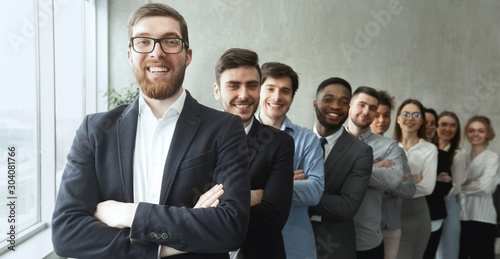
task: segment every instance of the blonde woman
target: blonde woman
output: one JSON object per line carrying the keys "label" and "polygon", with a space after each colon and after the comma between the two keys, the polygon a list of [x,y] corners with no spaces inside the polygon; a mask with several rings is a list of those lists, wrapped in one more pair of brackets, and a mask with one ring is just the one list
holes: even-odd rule
{"label": "blonde woman", "polygon": [[482,259],[494,259],[494,246],[496,231],[497,216],[494,205],[492,195],[496,188],[498,181],[499,155],[496,153],[487,149],[488,143],[493,139],[495,135],[489,119],[484,116],[475,116],[470,118],[465,127],[465,134],[468,141],[471,145],[471,151],[469,156],[467,157],[468,167],[466,171],[465,178],[459,198],[461,209],[461,224],[460,247],[459,258]]}

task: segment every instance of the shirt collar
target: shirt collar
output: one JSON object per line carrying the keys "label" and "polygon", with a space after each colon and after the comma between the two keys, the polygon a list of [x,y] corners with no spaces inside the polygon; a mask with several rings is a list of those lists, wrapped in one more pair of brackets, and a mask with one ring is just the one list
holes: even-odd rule
{"label": "shirt collar", "polygon": [[283,131],[284,131],[288,133],[293,133],[295,131],[295,127],[296,127],[290,120],[286,115],[285,118],[282,124],[281,129]]}
{"label": "shirt collar", "polygon": [[[373,134],[374,133],[372,133],[370,128],[367,129],[369,130],[359,136],[358,139],[364,142],[366,142],[366,140],[370,138]],[[348,128],[347,127],[346,129],[349,134],[350,132]]]}
{"label": "shirt collar", "polygon": [[[174,111],[176,115],[181,113],[187,96],[186,92],[184,88],[181,88],[182,93],[181,94],[174,102],[166,112],[165,112],[160,120],[161,120],[166,117],[165,116],[170,110]],[[148,110],[152,113],[151,109],[147,104],[144,98],[142,91],[140,91],[139,106],[139,115],[143,114]]]}
{"label": "shirt collar", "polygon": [[249,132],[253,124],[254,120],[254,116],[253,115],[251,121],[245,128],[245,130],[244,128],[246,134],[248,135]]}
{"label": "shirt collar", "polygon": [[[344,130],[344,129],[343,125],[338,131],[330,135],[325,137],[325,138],[328,142],[329,143],[335,143],[340,136]],[[316,127],[316,122],[313,129],[313,131],[316,135],[318,138],[322,138],[322,137],[319,133]]]}
{"label": "shirt collar", "polygon": [[[285,114],[285,118],[281,126],[280,130],[288,133],[296,131],[295,130],[295,126]],[[261,119],[260,118],[260,113],[262,112],[259,112],[256,117],[257,120],[262,123]]]}

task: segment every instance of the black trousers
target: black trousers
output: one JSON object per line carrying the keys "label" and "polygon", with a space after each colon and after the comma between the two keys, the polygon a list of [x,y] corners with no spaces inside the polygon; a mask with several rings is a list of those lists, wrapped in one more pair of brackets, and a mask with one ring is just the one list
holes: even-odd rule
{"label": "black trousers", "polygon": [[442,225],[439,229],[431,233],[426,249],[424,253],[423,259],[434,259],[436,254],[442,232]]}
{"label": "black trousers", "polygon": [[384,246],[383,241],[380,245],[374,248],[369,250],[359,251],[356,252],[357,256],[357,259],[384,259],[385,254],[384,251]]}
{"label": "black trousers", "polygon": [[461,221],[460,247],[459,252],[459,259],[494,259],[494,246],[496,235],[496,225],[490,223],[486,223],[474,221]]}

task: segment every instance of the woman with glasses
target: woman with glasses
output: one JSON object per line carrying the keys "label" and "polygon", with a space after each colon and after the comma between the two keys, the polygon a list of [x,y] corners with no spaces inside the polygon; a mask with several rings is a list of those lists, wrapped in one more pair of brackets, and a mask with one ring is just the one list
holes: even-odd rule
{"label": "woman with glasses", "polygon": [[[401,229],[400,210],[401,204],[400,200],[406,198],[411,198],[415,191],[415,183],[410,177],[408,180],[403,182],[397,189],[386,190],[383,197],[382,204],[382,219],[381,224],[384,247],[384,259],[396,259],[398,251],[401,233]],[[394,99],[385,91],[378,91],[380,99],[380,103],[375,118],[370,126],[373,133],[382,135],[389,129],[391,121],[391,112],[394,108]],[[408,166],[405,161],[405,166],[406,170],[405,174],[409,174]]]}
{"label": "woman with glasses", "polygon": [[[431,219],[431,233],[424,255],[423,259],[434,259],[438,246],[441,237],[443,221],[447,216],[447,212],[445,202],[445,197],[452,188],[452,182],[450,166],[450,160],[447,152],[441,149],[438,149],[438,160],[436,174],[437,175],[435,188],[430,195],[426,196],[426,200],[428,205]],[[436,120],[438,116],[434,109],[426,108],[425,110],[426,126],[426,138],[428,142],[438,145],[438,142],[436,134]]]}
{"label": "woman with glasses", "polygon": [[416,191],[412,198],[404,199],[401,206],[401,236],[398,254],[398,258],[403,259],[422,259],[430,236],[431,228],[431,223],[429,211],[425,197],[433,192],[436,181],[437,159],[438,154],[436,146],[430,143],[425,140],[425,117],[424,108],[418,100],[412,99],[408,99],[401,104],[397,112],[397,121],[394,132],[393,137],[406,152],[411,175],[405,178],[412,177],[416,184]]}
{"label": "woman with glasses", "polygon": [[442,233],[438,248],[436,255],[436,259],[458,259],[460,233],[460,208],[457,200],[457,196],[460,192],[463,181],[466,168],[466,154],[465,150],[459,147],[461,135],[460,128],[460,123],[458,117],[455,113],[449,111],[445,111],[439,114],[437,122],[438,148],[447,152],[448,157],[450,161],[453,186],[445,198],[445,203],[447,215],[443,222]]}
{"label": "woman with glasses", "polygon": [[497,217],[493,201],[492,195],[496,188],[498,183],[499,155],[496,153],[487,149],[488,143],[493,139],[495,135],[489,119],[484,116],[475,116],[470,118],[465,127],[465,133],[467,140],[471,145],[471,150],[467,160],[468,167],[465,174],[465,180],[459,195],[459,199],[461,210],[461,230],[460,239],[459,258],[482,259],[494,259],[494,247],[496,232]]}

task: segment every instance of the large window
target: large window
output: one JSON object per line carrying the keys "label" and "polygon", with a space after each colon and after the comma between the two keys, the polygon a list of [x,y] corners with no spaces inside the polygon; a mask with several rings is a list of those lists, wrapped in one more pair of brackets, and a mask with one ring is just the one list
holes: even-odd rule
{"label": "large window", "polygon": [[99,37],[96,22],[96,14],[95,1],[85,0],[46,0],[16,1],[0,0],[0,16],[4,22],[0,23],[0,35],[4,36],[0,43],[0,58],[1,84],[3,95],[0,107],[0,141],[1,145],[0,160],[2,169],[0,175],[0,217],[0,253],[7,252],[11,244],[10,239],[14,239],[17,245],[40,230],[49,226],[59,180],[66,163],[66,156],[72,143],[76,130],[85,114],[98,111],[104,101],[102,97],[105,90],[98,87],[97,52],[96,37]]}

